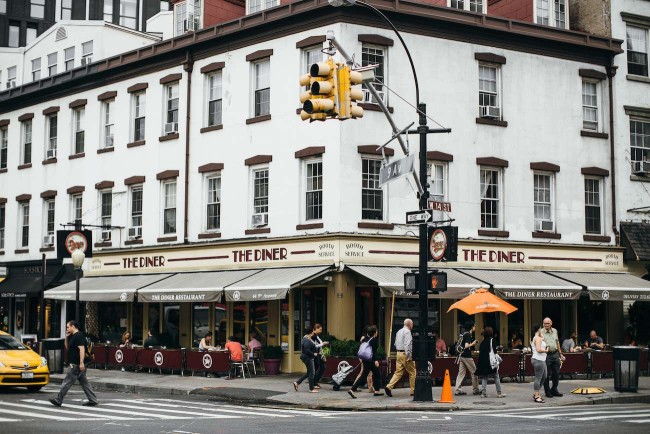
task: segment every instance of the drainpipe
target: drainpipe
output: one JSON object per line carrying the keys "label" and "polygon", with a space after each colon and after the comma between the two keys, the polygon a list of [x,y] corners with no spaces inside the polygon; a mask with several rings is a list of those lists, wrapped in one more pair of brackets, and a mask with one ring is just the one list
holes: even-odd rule
{"label": "drainpipe", "polygon": [[620,235],[617,229],[616,193],[616,177],[615,154],[615,139],[614,116],[613,85],[613,79],[616,74],[618,67],[613,64],[614,62],[613,56],[611,56],[609,65],[607,67],[609,98],[609,118],[610,140],[610,164],[611,182],[612,212],[612,230],[615,236],[615,244],[620,246]]}
{"label": "drainpipe", "polygon": [[188,237],[189,207],[189,171],[190,149],[190,131],[191,109],[191,92],[192,74],[194,61],[190,52],[187,50],[186,58],[183,67],[187,74],[186,109],[185,132],[185,169],[184,192],[184,245],[189,243]]}

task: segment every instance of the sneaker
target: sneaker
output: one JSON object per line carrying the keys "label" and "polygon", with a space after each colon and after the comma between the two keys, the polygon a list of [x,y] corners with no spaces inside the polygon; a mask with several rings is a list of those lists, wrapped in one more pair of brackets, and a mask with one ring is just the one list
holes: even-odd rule
{"label": "sneaker", "polygon": [[497,398],[504,398],[508,395],[502,393],[498,393],[497,396]]}
{"label": "sneaker", "polygon": [[[467,395],[467,393],[461,390],[457,390],[455,394],[456,395],[458,396]],[[475,392],[474,394],[476,394]]]}
{"label": "sneaker", "polygon": [[473,393],[473,395],[481,395],[481,391],[479,390],[474,390]]}
{"label": "sneaker", "polygon": [[54,398],[50,398],[49,401],[51,404],[57,407],[61,407],[62,405],[62,403],[61,403]]}
{"label": "sneaker", "polygon": [[481,393],[481,397],[483,398],[487,398],[488,396],[486,392],[487,391],[482,391]]}
{"label": "sneaker", "polygon": [[390,389],[387,387],[384,388],[385,393],[388,397],[392,397],[392,393],[391,389]]}
{"label": "sneaker", "polygon": [[356,399],[357,398],[353,391],[352,390],[348,390],[348,394],[354,399]]}

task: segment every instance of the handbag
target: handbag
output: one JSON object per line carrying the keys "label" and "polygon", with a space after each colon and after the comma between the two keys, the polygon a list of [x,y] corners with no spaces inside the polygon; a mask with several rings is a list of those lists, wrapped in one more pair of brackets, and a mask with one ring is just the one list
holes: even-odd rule
{"label": "handbag", "polygon": [[490,365],[492,369],[496,370],[499,366],[502,361],[502,359],[500,355],[494,352],[492,343],[492,339],[491,338],[490,345],[490,351],[489,355]]}
{"label": "handbag", "polygon": [[370,345],[370,341],[373,339],[371,338],[367,341],[362,342],[360,346],[357,354],[358,358],[364,361],[369,362],[367,361],[372,361],[373,357],[372,347]]}

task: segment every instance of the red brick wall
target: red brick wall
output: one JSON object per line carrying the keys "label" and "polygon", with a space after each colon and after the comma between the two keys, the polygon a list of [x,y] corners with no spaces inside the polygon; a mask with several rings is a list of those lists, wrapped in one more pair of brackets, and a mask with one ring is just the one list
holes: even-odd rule
{"label": "red brick wall", "polygon": [[245,14],[245,0],[204,0],[203,21],[203,26],[208,27],[213,25],[243,17]]}
{"label": "red brick wall", "polygon": [[438,6],[442,6],[446,7],[447,5],[447,0],[419,0],[419,2],[426,4],[428,4]]}
{"label": "red brick wall", "polygon": [[511,19],[519,20],[523,21],[534,22],[533,7],[533,0],[489,0],[487,11],[488,15],[499,16]]}

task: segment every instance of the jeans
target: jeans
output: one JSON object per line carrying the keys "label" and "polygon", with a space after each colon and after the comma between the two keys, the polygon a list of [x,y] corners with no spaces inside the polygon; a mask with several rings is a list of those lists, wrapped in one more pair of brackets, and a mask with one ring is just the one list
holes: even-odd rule
{"label": "jeans", "polygon": [[307,372],[296,381],[297,384],[301,384],[304,380],[308,378],[309,387],[310,391],[314,389],[315,382],[314,379],[315,377],[314,360],[313,358],[307,359],[301,357],[301,361],[306,365]]}
{"label": "jeans", "polygon": [[60,403],[62,403],[65,396],[76,380],[78,380],[89,402],[97,403],[98,401],[96,396],[86,377],[86,371],[81,371],[78,365],[71,364],[62,383],[62,385],[56,399]]}
{"label": "jeans", "polygon": [[547,367],[546,362],[541,360],[531,359],[532,364],[535,372],[534,389],[535,392],[539,392],[540,389],[545,382],[547,378]]}
{"label": "jeans", "polygon": [[314,360],[315,375],[314,376],[314,384],[319,384],[325,369],[325,365],[326,363],[324,359],[319,355]]}
{"label": "jeans", "polygon": [[[553,395],[558,393],[559,375],[560,367],[560,363],[559,352],[549,353],[546,360],[547,370],[547,375],[546,379],[544,383],[544,387],[545,393]],[[554,382],[551,388],[550,381]]]}
{"label": "jeans", "polygon": [[354,383],[351,388],[352,392],[356,392],[358,387],[366,378],[369,372],[372,372],[373,374],[372,378],[375,391],[380,391],[380,384],[381,374],[378,367],[376,366],[374,361],[363,361],[363,369],[361,374]]}
{"label": "jeans", "polygon": [[459,370],[458,375],[456,379],[455,387],[456,391],[461,391],[463,381],[466,375],[466,371],[469,371],[472,381],[473,392],[478,392],[478,379],[475,374],[476,368],[474,360],[470,356],[469,358],[459,357]]}
{"label": "jeans", "polygon": [[500,376],[497,368],[495,374],[486,375],[481,377],[482,393],[485,397],[487,393],[486,388],[487,390],[487,385],[488,377],[493,376],[494,376],[494,380],[496,388],[497,394],[501,396],[502,388],[501,390]]}

